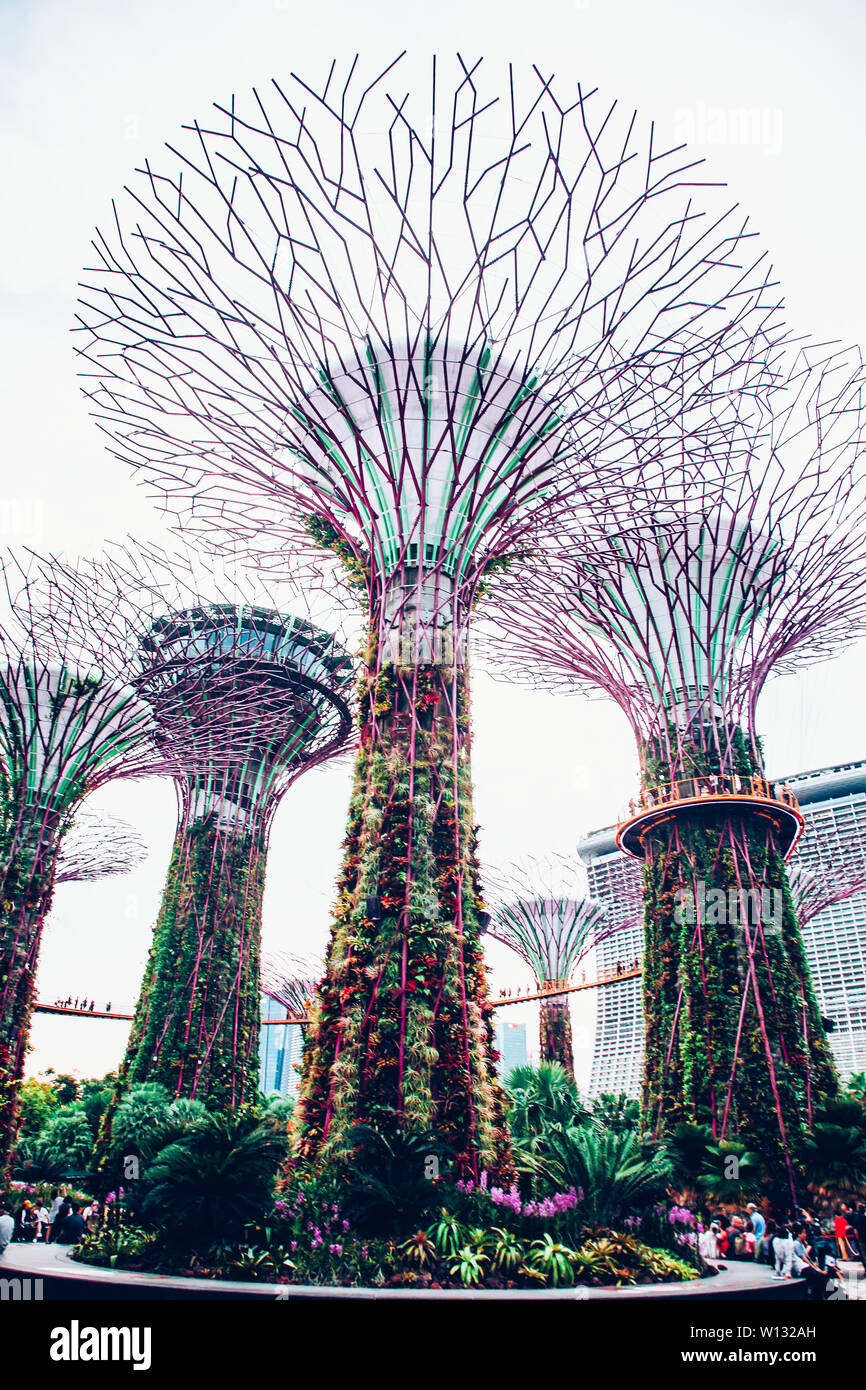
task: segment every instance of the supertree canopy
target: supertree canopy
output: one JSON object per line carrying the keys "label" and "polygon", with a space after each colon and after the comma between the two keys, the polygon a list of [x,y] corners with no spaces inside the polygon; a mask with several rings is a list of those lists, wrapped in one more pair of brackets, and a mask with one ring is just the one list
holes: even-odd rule
{"label": "supertree canopy", "polygon": [[2,564],[2,580],[9,609],[0,622],[0,872],[2,879],[0,906],[0,1163],[5,1162],[15,1131],[18,1095],[35,995],[35,979],[43,926],[56,879],[59,852],[84,797],[110,779],[165,772],[171,764],[156,744],[151,713],[130,682],[127,663],[132,631],[121,613],[82,577],[74,592],[63,592],[47,563],[34,556],[24,558],[9,554]]}
{"label": "supertree canopy", "polygon": [[[323,971],[323,964],[320,960],[298,957],[286,952],[275,952],[264,957],[262,965],[262,992],[271,999],[283,1005],[288,1013],[303,1017],[307,1015],[312,1005]],[[306,1044],[307,1024],[300,1024],[302,1035]]]}
{"label": "supertree canopy", "polygon": [[[224,601],[225,586],[201,559],[198,572],[183,559],[152,547],[111,547],[94,566],[104,590],[114,589],[117,606],[131,605],[139,615],[140,640],[130,662],[130,680],[153,713],[156,742],[174,768],[179,801],[178,824],[167,881],[118,1087],[156,1081],[175,1093],[221,1107],[236,1107],[255,1097],[258,1077],[261,912],[270,824],[282,796],[301,773],[341,751],[352,729],[348,701],[355,676],[352,662],[337,640],[305,617],[288,616],[275,606],[242,601],[255,586],[238,571],[230,583],[236,601]],[[213,597],[205,603],[199,595],[209,581]]]}
{"label": "supertree canopy", "polygon": [[117,456],[141,470],[171,507],[280,568],[290,548],[336,553],[368,611],[369,630],[360,714],[361,741],[332,937],[307,1057],[299,1111],[301,1160],[347,1156],[358,1120],[390,1133],[435,1131],[465,1174],[509,1169],[478,926],[482,898],[475,849],[469,755],[468,621],[486,575],[508,563],[532,521],[563,501],[573,508],[605,486],[597,444],[648,380],[674,411],[753,379],[754,341],[771,319],[767,273],[737,212],[713,207],[718,199],[681,151],[660,151],[652,133],[573,84],[559,91],[536,70],[494,76],[459,60],[407,95],[399,66],[365,75],[358,63],[314,86],[297,77],[273,86],[269,111],[260,95],[217,109],[212,126],[195,125],[165,172],[146,167],[116,214],[117,235],[100,236],[80,315],[88,396]]}
{"label": "supertree canopy", "polygon": [[540,1001],[540,1053],[543,1060],[559,1062],[572,1077],[574,1070],[571,1017],[567,995],[554,993],[557,986],[567,987],[579,962],[595,945],[617,930],[608,925],[604,906],[588,897],[585,881],[574,866],[557,857],[546,861],[528,861],[492,875],[493,893],[487,893],[494,910],[489,935],[509,947],[529,966],[540,989],[550,989],[550,995]]}
{"label": "supertree canopy", "polygon": [[148,854],[145,842],[133,826],[123,819],[105,812],[96,812],[84,806],[76,815],[60,846],[54,877],[55,885],[67,882],[91,882],[110,876],[128,873],[144,861]]}
{"label": "supertree canopy", "polygon": [[646,944],[644,974],[646,1032],[645,1107],[656,1131],[686,1121],[710,1124],[719,1139],[739,1137],[792,1182],[815,1099],[834,1091],[837,1083],[811,984],[784,866],[804,824],[791,794],[766,781],[754,714],[767,677],[829,655],[862,630],[866,611],[866,508],[861,454],[863,374],[858,360],[800,350],[780,368],[769,415],[758,428],[734,428],[707,447],[688,438],[647,488],[640,515],[616,497],[596,514],[591,534],[570,529],[541,544],[543,563],[499,581],[499,623],[489,653],[522,679],[529,669],[541,680],[615,698],[635,730],[641,759],[642,789],[617,837],[621,848],[644,861]]}

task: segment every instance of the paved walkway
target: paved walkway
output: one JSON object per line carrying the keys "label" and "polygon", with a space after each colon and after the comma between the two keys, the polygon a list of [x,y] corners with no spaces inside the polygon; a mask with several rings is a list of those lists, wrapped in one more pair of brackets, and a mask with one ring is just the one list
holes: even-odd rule
{"label": "paved walkway", "polygon": [[[16,1274],[46,1280],[45,1295],[48,1299],[79,1298],[181,1299],[185,1298],[260,1299],[334,1298],[373,1299],[417,1298],[422,1291],[366,1288],[339,1289],[326,1286],[279,1285],[258,1282],[218,1280],[131,1272],[87,1265],[71,1260],[68,1246],[11,1244],[0,1261],[0,1276],[7,1278]],[[684,1298],[782,1300],[805,1298],[805,1283],[800,1280],[774,1281],[767,1266],[733,1262],[714,1277],[676,1284],[654,1284],[616,1288],[580,1288],[545,1290],[423,1290],[423,1297],[441,1300],[566,1300],[679,1299]]]}

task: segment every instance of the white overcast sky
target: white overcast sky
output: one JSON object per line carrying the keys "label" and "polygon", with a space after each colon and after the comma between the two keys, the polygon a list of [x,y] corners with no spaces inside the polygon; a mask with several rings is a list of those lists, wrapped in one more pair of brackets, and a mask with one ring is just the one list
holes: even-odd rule
{"label": "white overcast sky", "polygon": [[[781,276],[791,327],[830,340],[866,343],[866,287],[863,273],[866,13],[857,0],[653,0],[509,0],[301,4],[294,0],[0,0],[0,157],[3,210],[0,225],[2,459],[0,543],[78,552],[127,533],[159,537],[163,525],[142,492],[108,454],[78,392],[69,331],[92,230],[133,169],[212,103],[290,71],[318,73],[331,56],[451,53],[514,59],[591,87],[656,121],[663,142],[689,141],[748,214]],[[635,788],[637,765],[629,731],[615,707],[510,688],[479,675],[474,691],[476,812],[485,859],[494,865],[522,855],[572,850],[579,834],[612,821]],[[128,877],[60,887],[45,935],[39,979],[43,999],[71,993],[131,1007],[145,958],[174,828],[174,795],[170,785],[113,783],[90,800],[135,822],[151,848],[147,863]],[[275,821],[265,907],[265,950],[322,951],[347,804],[349,771],[345,764],[309,774],[290,791]],[[759,707],[769,770],[774,776],[866,756],[862,717],[866,657],[862,646],[834,662],[769,687]],[[124,1025],[36,1017],[28,1071],[71,1070],[87,1075],[116,1066],[123,1052]],[[583,994],[576,1015],[579,1073],[587,1074],[593,1009]],[[494,990],[526,979],[504,949],[492,947]],[[534,1008],[521,1006],[507,1015],[533,1022]]]}

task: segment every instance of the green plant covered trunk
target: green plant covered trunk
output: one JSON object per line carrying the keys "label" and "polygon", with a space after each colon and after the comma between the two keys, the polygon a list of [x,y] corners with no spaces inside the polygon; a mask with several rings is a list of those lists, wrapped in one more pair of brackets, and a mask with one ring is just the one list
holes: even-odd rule
{"label": "green plant covered trunk", "polygon": [[570,1010],[567,998],[563,997],[558,999],[542,1000],[540,1004],[540,1054],[543,1061],[560,1063],[568,1076],[574,1077],[574,1065],[572,1031]]}
{"label": "green plant covered trunk", "polygon": [[253,1099],[258,1091],[258,1049],[261,1012],[260,989],[260,943],[265,864],[263,836],[256,829],[224,828],[213,815],[190,822],[182,821],[175,843],[163,898],[118,1089],[145,1082],[162,1084],[174,1095],[199,1099],[213,1109],[233,1109]]}
{"label": "green plant covered trunk", "polygon": [[305,1052],[300,1104],[298,1157],[303,1161],[345,1161],[351,1149],[350,1130],[355,1123],[371,1124],[385,1136],[432,1133],[452,1151],[463,1175],[510,1174],[511,1166],[502,1095],[496,1079],[491,1018],[478,925],[479,891],[470,773],[467,673],[434,665],[388,668],[366,680],[361,703],[361,745],[356,764],[349,826],[326,967]]}
{"label": "green plant covered trunk", "polygon": [[[659,1135],[685,1122],[710,1125],[717,1139],[739,1141],[760,1158],[771,1177],[790,1191],[795,1186],[814,1110],[839,1087],[811,981],[784,865],[770,821],[730,804],[669,819],[648,836],[645,866],[645,952],[643,982],[646,1034],[644,1106],[648,1124]],[[749,776],[759,769],[746,761],[737,771]]]}
{"label": "green plant covered trunk", "polygon": [[36,996],[36,976],[43,924],[51,904],[58,847],[62,832],[56,822],[40,819],[38,823],[19,822],[4,860],[0,895],[0,1173],[5,1171],[16,1138],[19,1094]]}

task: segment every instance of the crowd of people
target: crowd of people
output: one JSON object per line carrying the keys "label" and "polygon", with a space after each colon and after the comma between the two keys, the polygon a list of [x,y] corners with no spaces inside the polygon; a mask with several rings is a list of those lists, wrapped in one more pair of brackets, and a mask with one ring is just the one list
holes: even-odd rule
{"label": "crowd of people", "polygon": [[0,1255],[11,1241],[26,1243],[40,1242],[72,1245],[77,1243],[85,1230],[95,1228],[99,1214],[99,1204],[95,1200],[85,1205],[78,1202],[61,1188],[52,1193],[50,1206],[41,1205],[25,1200],[14,1217],[7,1206],[0,1204]]}
{"label": "crowd of people", "polygon": [[[95,1008],[95,1001],[91,999],[81,998],[69,996],[65,999],[59,998],[55,999],[53,1007],[58,1008],[71,1009],[88,1012],[94,1012]],[[111,1013],[111,1001],[105,1007],[104,1013]]]}
{"label": "crowd of people", "polygon": [[732,1214],[719,1208],[700,1238],[700,1252],[708,1260],[754,1260],[772,1266],[775,1279],[805,1278],[811,1297],[820,1299],[827,1295],[828,1285],[835,1279],[839,1261],[860,1261],[866,1273],[866,1204],[849,1205],[843,1202],[829,1214],[831,1220],[800,1207],[779,1220],[767,1216],[750,1202],[741,1214]]}

